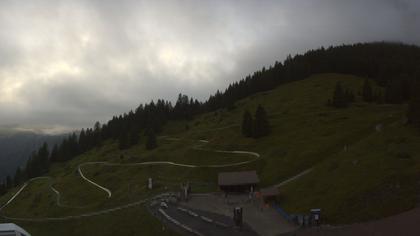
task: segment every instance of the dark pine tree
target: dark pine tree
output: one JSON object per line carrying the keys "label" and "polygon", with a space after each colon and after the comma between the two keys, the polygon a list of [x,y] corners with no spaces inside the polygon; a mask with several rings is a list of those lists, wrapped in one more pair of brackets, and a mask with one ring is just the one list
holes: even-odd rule
{"label": "dark pine tree", "polygon": [[400,104],[403,102],[404,98],[403,91],[404,91],[402,83],[402,81],[395,79],[393,80],[391,80],[387,85],[385,91],[385,101],[386,103],[395,104]]}
{"label": "dark pine tree", "polygon": [[35,162],[36,157],[36,153],[34,150],[31,155],[27,161],[25,169],[25,174],[28,179],[35,177],[38,174],[36,169]]}
{"label": "dark pine tree", "polygon": [[348,104],[345,92],[340,82],[337,82],[336,85],[334,92],[332,101],[332,105],[337,108],[343,108],[348,106]]}
{"label": "dark pine tree", "polygon": [[348,89],[346,89],[344,94],[346,102],[347,103],[351,103],[355,101],[355,97],[352,91]]}
{"label": "dark pine tree", "polygon": [[130,146],[135,145],[139,143],[139,131],[136,129],[132,129],[129,133],[129,138],[128,142]]}
{"label": "dark pine tree", "polygon": [[270,126],[268,121],[267,114],[264,108],[260,105],[258,105],[255,115],[254,126],[253,132],[253,136],[256,138],[262,137],[268,135],[270,132]]}
{"label": "dark pine tree", "polygon": [[0,182],[0,196],[4,195],[7,191],[5,184],[2,182]]}
{"label": "dark pine tree", "polygon": [[149,129],[147,132],[147,139],[145,145],[146,149],[149,150],[155,149],[157,146],[157,142],[155,134],[153,130],[154,129]]}
{"label": "dark pine tree", "polygon": [[59,161],[59,149],[57,144],[55,144],[51,152],[50,156],[50,160],[51,162],[55,162]]}
{"label": "dark pine tree", "polygon": [[80,154],[80,148],[77,136],[74,132],[73,134],[69,136],[69,144],[70,158],[71,158]]}
{"label": "dark pine tree", "polygon": [[412,93],[410,103],[409,101],[409,106],[407,115],[409,122],[419,128],[420,128],[420,92],[417,92],[420,91],[420,81],[416,81],[418,82],[415,82],[412,89],[414,90],[412,91],[417,91]]}
{"label": "dark pine tree", "polygon": [[101,145],[102,140],[101,129],[101,125],[99,121],[97,121],[96,123],[95,121],[93,132],[93,139],[94,145],[98,145],[97,146]]}
{"label": "dark pine tree", "polygon": [[254,122],[250,112],[247,110],[246,110],[243,115],[242,126],[241,125],[242,133],[245,137],[252,137],[253,135],[253,126]]}
{"label": "dark pine tree", "polygon": [[16,170],[13,182],[14,182],[15,187],[16,186],[20,185],[23,179],[22,172],[20,167],[19,166]]}
{"label": "dark pine tree", "polygon": [[373,100],[378,104],[383,104],[384,102],[384,98],[383,94],[381,90],[377,89],[377,91],[376,89],[373,96]]}
{"label": "dark pine tree", "polygon": [[368,102],[373,102],[373,98],[374,98],[373,94],[373,90],[370,82],[369,79],[365,79],[363,86],[362,93],[363,101]]}
{"label": "dark pine tree", "polygon": [[38,158],[39,165],[40,171],[40,175],[47,173],[49,170],[49,164],[50,166],[49,157],[49,153],[48,146],[46,142],[44,142],[40,149],[39,149],[37,158]]}
{"label": "dark pine tree", "polygon": [[124,133],[121,133],[119,138],[118,140],[119,148],[120,150],[127,149],[129,146],[129,140],[128,140],[129,138],[127,132],[122,132]]}
{"label": "dark pine tree", "polygon": [[6,189],[9,189],[13,187],[13,183],[12,178],[8,175],[6,178]]}
{"label": "dark pine tree", "polygon": [[82,153],[88,150],[87,143],[87,139],[86,134],[84,129],[82,129],[79,135],[78,142],[80,150]]}

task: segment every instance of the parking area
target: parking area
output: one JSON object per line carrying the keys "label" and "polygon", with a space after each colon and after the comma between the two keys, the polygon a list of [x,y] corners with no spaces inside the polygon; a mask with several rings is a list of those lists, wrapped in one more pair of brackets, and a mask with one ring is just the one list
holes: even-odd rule
{"label": "parking area", "polygon": [[154,215],[160,219],[166,226],[184,235],[207,236],[231,235],[236,236],[254,236],[258,235],[249,225],[245,224],[240,228],[234,226],[233,218],[215,213],[199,210],[179,206],[178,204],[170,203],[166,203],[162,204],[160,203],[150,207],[150,209]]}
{"label": "parking area", "polygon": [[193,195],[191,199],[187,202],[180,202],[180,205],[191,209],[214,213],[225,216],[232,219],[234,207],[243,207],[243,221],[252,228],[251,229],[259,235],[266,236],[272,236],[294,231],[299,227],[289,222],[285,219],[276,211],[271,207],[262,205],[260,201],[256,199],[250,199],[248,194],[244,194],[230,195],[226,196],[221,193],[215,193],[211,194],[201,194]]}

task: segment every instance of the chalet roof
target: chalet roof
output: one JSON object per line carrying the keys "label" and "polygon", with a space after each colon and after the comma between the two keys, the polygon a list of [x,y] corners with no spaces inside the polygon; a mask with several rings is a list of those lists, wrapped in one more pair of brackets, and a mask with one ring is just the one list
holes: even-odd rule
{"label": "chalet roof", "polygon": [[241,172],[225,172],[219,173],[218,178],[218,182],[219,186],[227,186],[240,185],[255,184],[259,183],[259,179],[257,175],[256,171],[243,171]]}

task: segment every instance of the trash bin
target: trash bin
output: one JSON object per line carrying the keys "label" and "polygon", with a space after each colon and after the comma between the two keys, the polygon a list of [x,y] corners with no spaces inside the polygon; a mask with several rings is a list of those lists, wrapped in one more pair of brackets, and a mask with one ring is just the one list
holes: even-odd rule
{"label": "trash bin", "polygon": [[311,217],[312,225],[319,226],[321,221],[321,209],[311,209]]}

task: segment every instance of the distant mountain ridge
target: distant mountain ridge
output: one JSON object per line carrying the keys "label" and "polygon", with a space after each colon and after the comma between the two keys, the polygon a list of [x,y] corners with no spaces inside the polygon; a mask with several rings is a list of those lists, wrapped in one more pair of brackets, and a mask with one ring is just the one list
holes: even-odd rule
{"label": "distant mountain ridge", "polygon": [[65,135],[51,135],[43,134],[27,131],[22,131],[11,128],[5,127],[0,127],[0,179],[4,179],[8,175],[13,176],[18,166],[24,166],[29,157],[32,152],[36,150],[45,142],[47,142],[48,146],[51,147],[55,144],[60,142]]}

